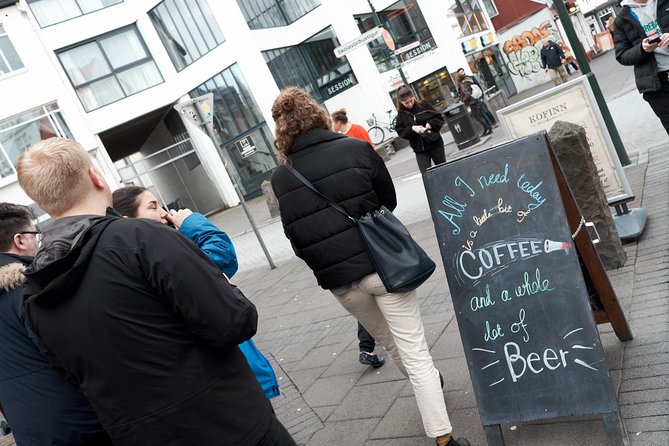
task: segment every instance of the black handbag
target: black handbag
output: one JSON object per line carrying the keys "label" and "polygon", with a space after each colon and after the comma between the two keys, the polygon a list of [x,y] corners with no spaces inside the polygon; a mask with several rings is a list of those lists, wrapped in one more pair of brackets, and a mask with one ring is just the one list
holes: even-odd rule
{"label": "black handbag", "polygon": [[404,225],[384,205],[379,209],[364,215],[358,220],[352,217],[337,203],[317,190],[314,185],[297,171],[290,164],[285,164],[289,171],[304,184],[317,194],[327,201],[329,205],[356,223],[360,235],[370,259],[388,292],[393,293],[404,293],[414,290],[427,280],[435,270],[436,265],[419,245],[414,240]]}
{"label": "black handbag", "polygon": [[430,144],[434,144],[438,141],[442,140],[441,135],[439,131],[427,130],[419,135],[427,142]]}

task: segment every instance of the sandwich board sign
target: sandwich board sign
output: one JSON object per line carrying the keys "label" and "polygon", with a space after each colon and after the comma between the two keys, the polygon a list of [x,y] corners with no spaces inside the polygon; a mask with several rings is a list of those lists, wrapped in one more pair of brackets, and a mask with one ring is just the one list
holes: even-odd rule
{"label": "sandwich board sign", "polygon": [[[591,307],[572,233],[570,229],[546,133],[526,137],[429,169],[424,176],[425,187],[481,419],[490,445],[503,445],[500,424],[569,416],[602,414],[611,445],[623,445],[624,432],[619,416],[617,403]],[[586,237],[584,228],[579,237]]]}

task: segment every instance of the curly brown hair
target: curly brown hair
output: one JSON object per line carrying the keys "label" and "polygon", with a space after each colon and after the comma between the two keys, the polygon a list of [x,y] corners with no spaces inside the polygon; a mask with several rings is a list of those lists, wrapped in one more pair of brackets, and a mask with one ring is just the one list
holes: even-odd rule
{"label": "curly brown hair", "polygon": [[284,161],[288,159],[287,152],[292,146],[296,136],[314,128],[319,128],[330,130],[331,126],[330,118],[325,110],[306,92],[296,87],[288,87],[280,92],[279,96],[275,100],[271,108],[273,118],[276,124],[274,145],[278,151],[280,159]]}

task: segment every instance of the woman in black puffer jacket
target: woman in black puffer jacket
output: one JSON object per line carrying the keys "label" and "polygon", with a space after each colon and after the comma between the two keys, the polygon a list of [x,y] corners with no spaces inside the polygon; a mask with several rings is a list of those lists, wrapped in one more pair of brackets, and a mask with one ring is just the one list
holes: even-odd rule
{"label": "woman in black puffer jacket", "polygon": [[427,435],[437,439],[437,445],[470,445],[465,441],[460,443],[450,437],[452,432],[440,383],[440,375],[434,366],[426,341],[415,290],[405,293],[388,293],[370,260],[354,221],[340,213],[298,179],[284,164],[289,163],[324,195],[341,205],[351,217],[357,219],[383,205],[392,210],[396,205],[396,196],[392,180],[382,160],[367,142],[332,132],[328,114],[305,92],[294,86],[281,92],[272,107],[272,115],[276,125],[275,146],[282,160],[272,177],[272,186],[278,200],[283,226],[297,256],[304,260],[313,271],[320,286],[332,292],[343,307],[352,314],[385,349],[403,374],[410,378]]}
{"label": "woman in black puffer jacket", "polygon": [[397,89],[397,108],[398,114],[396,119],[395,130],[401,138],[408,139],[411,147],[415,153],[420,172],[424,173],[430,167],[432,162],[436,165],[446,162],[444,144],[440,134],[440,130],[444,123],[444,118],[428,103],[416,99],[412,91],[407,86],[403,85]]}

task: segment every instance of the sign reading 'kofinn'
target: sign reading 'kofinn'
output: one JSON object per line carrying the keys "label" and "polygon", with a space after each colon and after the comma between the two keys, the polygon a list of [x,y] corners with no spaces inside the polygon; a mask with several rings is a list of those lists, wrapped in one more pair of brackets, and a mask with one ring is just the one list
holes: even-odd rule
{"label": "sign reading 'kofinn'", "polygon": [[555,122],[559,120],[577,124],[585,129],[591,153],[609,204],[625,199],[633,195],[600,112],[593,95],[586,77],[582,76],[574,80],[556,87],[501,110],[497,112],[508,136],[513,139],[537,133],[542,130],[549,131]]}

